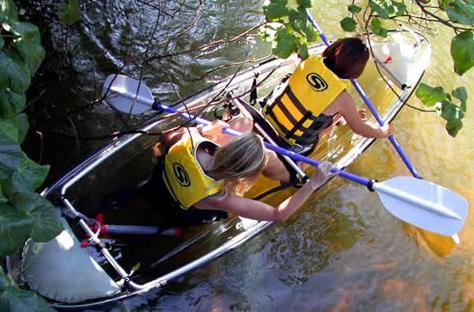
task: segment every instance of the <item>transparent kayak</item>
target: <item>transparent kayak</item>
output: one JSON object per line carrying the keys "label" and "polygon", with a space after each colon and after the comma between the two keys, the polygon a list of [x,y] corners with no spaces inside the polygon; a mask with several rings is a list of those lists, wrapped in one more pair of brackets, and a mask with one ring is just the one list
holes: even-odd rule
{"label": "transparent kayak", "polygon": [[[94,307],[146,292],[164,285],[169,281],[198,268],[241,245],[271,226],[273,222],[250,220],[236,217],[185,229],[169,229],[160,222],[159,211],[167,208],[160,206],[159,196],[164,190],[156,190],[157,201],[154,207],[144,206],[139,198],[122,204],[118,209],[104,209],[104,199],[117,197],[119,202],[149,178],[155,164],[151,149],[158,136],[137,133],[116,138],[43,191],[42,195],[54,202],[61,212],[65,229],[58,237],[47,243],[27,242],[21,253],[7,259],[6,270],[19,287],[33,290],[48,300],[53,307],[64,309],[80,309]],[[431,52],[430,42],[419,33],[405,29],[391,33],[385,40],[374,39],[372,43],[377,69],[371,61],[359,81],[376,106],[384,122],[391,122],[414,91],[429,63]],[[259,95],[265,95],[278,86],[284,76],[293,71],[299,60],[295,57],[285,60],[272,58],[169,106],[211,119],[231,100],[247,103],[255,79]],[[347,126],[334,127],[329,136],[322,140],[310,157],[320,160],[329,160],[339,168],[346,167],[368,148],[374,140],[355,135]],[[278,190],[279,183],[261,176],[246,196],[251,198],[260,197],[268,203],[277,204],[295,192],[294,187]],[[162,132],[186,122],[178,114],[155,113],[147,118],[140,130],[151,132]],[[151,233],[127,234],[101,233],[101,221],[95,217],[99,214],[109,224],[151,229]],[[326,46],[322,44],[312,47],[311,53],[320,54]],[[166,231],[153,234],[153,227],[160,226]],[[394,95],[383,79],[399,94]],[[354,90],[349,90],[355,99],[359,98]]]}

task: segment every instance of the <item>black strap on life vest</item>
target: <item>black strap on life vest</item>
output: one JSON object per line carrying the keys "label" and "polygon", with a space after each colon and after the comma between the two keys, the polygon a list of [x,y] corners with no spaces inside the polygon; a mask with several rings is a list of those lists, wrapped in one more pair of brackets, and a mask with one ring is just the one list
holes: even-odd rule
{"label": "black strap on life vest", "polygon": [[[286,129],[279,121],[272,111],[268,113],[273,119],[276,124],[280,129],[283,133],[284,137],[287,139],[294,139],[297,144],[306,145],[312,145],[317,140],[320,131],[305,127],[301,124],[304,123],[306,119],[303,119],[299,122],[290,130]],[[298,135],[294,133],[296,130],[300,130],[304,133],[302,135]]]}
{"label": "black strap on life vest", "polygon": [[[306,145],[311,145],[318,140],[319,134],[326,125],[322,125],[320,118],[304,107],[288,85],[287,87],[281,95],[276,98],[274,102],[266,107],[266,113],[270,116],[280,129],[286,139],[293,139],[297,144]],[[300,120],[296,120],[294,116],[289,111],[285,105],[281,100],[284,95],[287,95],[293,104],[303,116]],[[276,105],[289,121],[293,125],[291,129],[286,128],[277,118],[274,112]],[[309,128],[302,125],[307,121],[307,120],[311,121]],[[300,135],[295,134],[299,130],[303,133]]]}

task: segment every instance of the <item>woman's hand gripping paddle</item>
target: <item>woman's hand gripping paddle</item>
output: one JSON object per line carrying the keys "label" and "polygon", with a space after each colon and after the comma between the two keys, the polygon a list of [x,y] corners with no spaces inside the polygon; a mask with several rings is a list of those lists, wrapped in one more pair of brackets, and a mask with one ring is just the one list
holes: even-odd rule
{"label": "woman's hand gripping paddle", "polygon": [[[386,209],[397,218],[420,228],[436,233],[449,236],[458,233],[461,229],[466,219],[468,210],[468,203],[462,196],[448,189],[428,181],[406,176],[397,176],[382,182],[378,182],[335,168],[332,170],[339,175],[354,182],[367,186],[372,191],[377,192]],[[191,119],[197,123],[208,125],[210,121],[175,109],[155,101],[149,88],[141,82],[122,75],[111,75],[105,81],[103,94],[107,93],[106,102],[124,113],[139,114],[153,109],[171,113],[179,113],[183,118]],[[290,151],[269,143],[265,143],[266,147],[271,150],[289,157],[296,161],[301,161],[317,167],[320,163],[315,160]],[[227,134],[240,135],[238,131],[226,128]]]}

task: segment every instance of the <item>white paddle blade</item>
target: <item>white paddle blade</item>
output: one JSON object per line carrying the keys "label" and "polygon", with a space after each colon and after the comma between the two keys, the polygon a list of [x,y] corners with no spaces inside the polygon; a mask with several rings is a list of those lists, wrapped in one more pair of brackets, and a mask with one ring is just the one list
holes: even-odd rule
{"label": "white paddle blade", "polygon": [[466,219],[468,208],[468,203],[462,196],[448,189],[428,181],[406,176],[398,176],[383,182],[374,183],[373,189],[377,191],[381,199],[388,211],[398,218],[406,222],[426,230],[448,236],[458,233],[461,229]]}
{"label": "white paddle blade", "polygon": [[105,81],[102,93],[103,97],[106,94],[105,101],[118,110],[127,113],[135,115],[141,114],[147,111],[151,110],[151,106],[153,105],[154,101],[151,91],[144,83],[126,76],[124,75],[110,74]]}

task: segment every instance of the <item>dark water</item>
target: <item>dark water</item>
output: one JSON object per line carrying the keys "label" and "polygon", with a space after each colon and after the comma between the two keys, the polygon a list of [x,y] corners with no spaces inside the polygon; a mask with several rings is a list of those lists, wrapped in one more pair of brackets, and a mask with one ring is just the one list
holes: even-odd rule
{"label": "dark water", "polygon": [[[257,45],[255,36],[233,41],[228,44],[212,44],[204,50],[198,47],[220,40],[229,40],[261,22],[260,1],[246,2],[244,6],[240,2],[212,1],[158,2],[148,5],[135,1],[84,1],[81,6],[82,11],[81,22],[69,28],[61,25],[55,14],[55,3],[46,4],[39,0],[31,9],[34,21],[41,25],[43,41],[47,49],[47,57],[36,79],[31,96],[35,100],[29,107],[32,128],[27,146],[32,147],[30,153],[35,158],[53,164],[51,179],[57,177],[73,164],[104,144],[105,140],[92,140],[93,137],[109,134],[116,130],[133,128],[140,118],[127,118],[113,112],[111,108],[100,102],[92,103],[101,96],[103,82],[108,75],[120,72],[136,79],[142,78],[161,102],[170,103],[187,96],[242,68],[239,64],[234,63],[255,58]],[[57,146],[63,147],[61,155],[57,155]],[[39,150],[41,137],[43,141],[43,149]]]}
{"label": "dark water", "polygon": [[[108,307],[112,311],[367,311],[474,311],[474,277],[472,273],[474,248],[473,220],[470,216],[461,234],[461,245],[456,246],[451,239],[420,231],[395,219],[384,209],[376,196],[353,184],[335,179],[325,190],[324,194],[310,200],[302,211],[287,222],[279,224],[228,255],[168,286]],[[119,115],[103,104],[88,105],[100,96],[101,85],[107,75],[119,71],[136,78],[142,77],[162,102],[170,102],[190,94],[220,78],[235,72],[240,66],[228,67],[213,71],[217,67],[268,53],[269,47],[252,38],[241,39],[227,45],[212,47],[205,51],[165,56],[182,51],[191,50],[215,40],[229,39],[262,21],[261,10],[262,1],[203,1],[201,7],[198,1],[153,1],[154,7],[135,1],[83,1],[81,23],[67,30],[58,23],[54,15],[54,4],[33,2],[34,16],[41,24],[48,54],[31,96],[37,100],[29,106],[32,128],[27,144],[32,156],[52,164],[51,180],[103,144],[105,140],[84,140],[116,130],[133,127],[139,120]],[[473,116],[469,110],[463,132],[454,140],[447,135],[437,117],[404,109],[394,124],[394,131],[415,165],[425,178],[453,189],[473,202],[474,175]],[[398,174],[409,174],[388,143],[382,141],[375,144],[349,169],[353,172],[382,179]],[[434,48],[433,61],[426,78],[428,82],[439,83],[450,73],[448,38],[451,34],[436,30],[431,37]],[[324,28],[334,36],[341,35],[337,22],[345,13],[346,3],[320,2],[314,12]],[[450,81],[450,87],[468,83],[472,95],[472,73],[470,77]],[[39,149],[41,141],[35,131],[41,131],[43,138],[43,151]]]}

